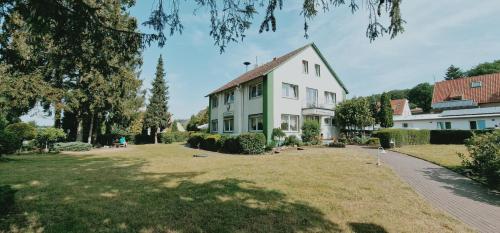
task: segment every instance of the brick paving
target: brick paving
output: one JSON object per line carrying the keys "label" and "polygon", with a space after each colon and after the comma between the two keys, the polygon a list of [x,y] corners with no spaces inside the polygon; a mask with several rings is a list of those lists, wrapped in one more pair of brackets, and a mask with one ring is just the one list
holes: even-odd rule
{"label": "brick paving", "polygon": [[[390,167],[418,193],[434,206],[446,212],[480,232],[500,233],[500,193],[488,189],[476,182],[452,171],[429,162],[416,158],[387,150],[387,154],[383,154],[381,157],[382,164]],[[372,154],[377,154],[376,150],[371,150]]]}

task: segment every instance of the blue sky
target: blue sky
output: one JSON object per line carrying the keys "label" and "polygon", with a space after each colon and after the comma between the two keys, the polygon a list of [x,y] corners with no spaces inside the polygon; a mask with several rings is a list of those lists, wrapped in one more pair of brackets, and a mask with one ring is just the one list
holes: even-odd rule
{"label": "blue sky", "polygon": [[[150,88],[158,58],[161,53],[165,61],[166,77],[170,87],[170,98],[169,107],[175,118],[187,118],[207,105],[206,94],[241,74],[245,69],[242,63],[249,60],[254,65],[256,55],[260,64],[311,42],[316,44],[350,91],[349,96],[363,96],[393,89],[410,88],[421,82],[432,82],[441,80],[447,67],[452,64],[467,69],[482,62],[500,59],[500,30],[497,26],[500,22],[500,1],[494,0],[473,1],[467,0],[425,0],[411,1],[405,0],[401,6],[401,14],[406,21],[405,32],[394,39],[385,36],[371,43],[365,36],[368,17],[366,10],[362,6],[357,13],[352,14],[347,6],[339,7],[317,17],[311,22],[308,39],[304,38],[303,19],[300,15],[300,4],[286,5],[277,15],[277,31],[258,34],[259,23],[263,16],[259,14],[243,42],[232,43],[222,55],[209,35],[209,16],[203,9],[193,15],[194,6],[188,1],[180,1],[183,8],[181,15],[184,28],[182,35],[177,34],[169,38],[163,49],[152,45],[143,52],[144,61],[141,71],[141,78],[146,89]],[[131,14],[142,22],[146,20],[153,6],[153,1],[137,1],[137,5],[131,9]],[[37,121],[42,125],[51,121],[38,116]]]}

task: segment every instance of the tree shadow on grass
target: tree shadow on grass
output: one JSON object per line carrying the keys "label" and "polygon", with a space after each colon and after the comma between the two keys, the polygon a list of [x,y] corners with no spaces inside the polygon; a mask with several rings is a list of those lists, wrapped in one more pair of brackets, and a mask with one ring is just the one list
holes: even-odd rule
{"label": "tree shadow on grass", "polygon": [[387,233],[387,232],[384,227],[381,226],[373,223],[366,223],[350,222],[349,225],[353,232],[358,233]]}
{"label": "tree shadow on grass", "polygon": [[[16,212],[8,215],[0,225],[0,229],[6,230],[12,223],[22,227],[24,219],[22,212],[37,212],[46,232],[220,232],[340,232],[337,224],[326,219],[321,211],[304,203],[291,201],[281,192],[262,188],[252,182],[238,179],[222,179],[197,182],[192,179],[202,174],[194,172],[172,173],[141,173],[142,162],[125,161],[126,166],[120,165],[120,161],[107,159],[66,159],[62,161],[32,161],[32,165],[44,169],[30,169],[27,173],[9,176],[1,181],[12,184],[38,181],[40,186],[21,188],[16,196]],[[11,166],[15,171],[15,161]],[[31,166],[25,162],[22,166]]]}
{"label": "tree shadow on grass", "polygon": [[463,197],[474,200],[489,204],[500,206],[500,193],[497,191],[488,189],[481,184],[475,181],[469,179],[463,176],[453,172],[445,168],[428,168],[423,171],[424,175],[435,181],[442,183],[442,187],[443,187],[452,191],[456,194]]}

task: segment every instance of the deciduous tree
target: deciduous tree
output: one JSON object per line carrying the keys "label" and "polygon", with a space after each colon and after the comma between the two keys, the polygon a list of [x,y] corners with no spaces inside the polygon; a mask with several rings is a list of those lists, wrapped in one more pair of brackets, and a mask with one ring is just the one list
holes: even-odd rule
{"label": "deciduous tree", "polygon": [[391,106],[390,99],[387,93],[384,92],[381,96],[380,103],[379,119],[380,125],[381,127],[388,128],[393,126],[393,112]]}

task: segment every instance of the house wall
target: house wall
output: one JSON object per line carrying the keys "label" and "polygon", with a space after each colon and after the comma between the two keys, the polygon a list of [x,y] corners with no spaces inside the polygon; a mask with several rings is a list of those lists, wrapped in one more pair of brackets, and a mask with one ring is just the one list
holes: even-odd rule
{"label": "house wall", "polygon": [[402,116],[408,116],[412,115],[411,110],[409,106],[409,101],[407,100],[406,99],[405,104],[403,108]]}
{"label": "house wall", "polygon": [[[344,90],[330,72],[325,64],[315,50],[311,46],[306,49],[289,60],[274,70],[272,79],[273,85],[273,104],[274,108],[273,119],[273,128],[279,128],[281,125],[281,114],[300,115],[299,121],[301,125],[304,120],[302,114],[302,108],[306,108],[306,88],[313,88],[318,90],[318,103],[322,108],[332,109],[336,105],[325,105],[325,99],[324,92],[327,91],[336,93],[336,104],[344,100]],[[291,99],[282,97],[282,83],[288,83],[298,85],[299,99]],[[302,61],[307,59],[309,66],[309,73],[304,75]],[[317,78],[315,71],[315,64],[320,64],[321,75]],[[300,128],[298,132],[285,132],[289,135],[300,135]],[[321,119],[322,124],[325,122]],[[337,131],[333,129],[335,134]]]}
{"label": "house wall", "polygon": [[443,118],[439,119],[419,120],[394,121],[394,125],[393,128],[399,128],[403,129],[403,123],[408,123],[408,129],[427,129],[431,130],[438,129],[437,122],[451,122],[451,129],[464,130],[470,130],[470,125],[469,121],[485,120],[486,128],[495,128],[500,126],[500,116],[490,117],[482,117],[478,117],[456,118]]}

